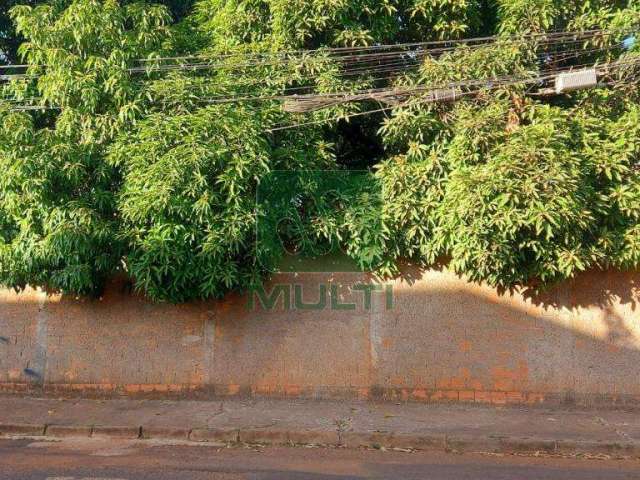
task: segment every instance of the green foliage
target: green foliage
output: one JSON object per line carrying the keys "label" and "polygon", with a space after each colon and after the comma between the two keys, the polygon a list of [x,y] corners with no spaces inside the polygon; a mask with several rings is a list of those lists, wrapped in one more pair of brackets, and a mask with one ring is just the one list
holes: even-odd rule
{"label": "green foliage", "polygon": [[351,46],[404,41],[421,41],[431,38],[458,38],[480,29],[478,18],[481,3],[476,0],[445,0],[441,1],[425,0],[201,0],[197,5],[197,16],[206,31],[210,32],[215,45],[236,45],[241,43],[266,42],[270,48],[316,48],[322,46]]}
{"label": "green foliage", "polygon": [[0,5],[0,65],[16,60],[17,56],[17,50],[22,40],[15,30],[15,25],[11,22],[10,11],[16,4],[31,5],[36,3],[35,1],[13,0],[4,0]]}
{"label": "green foliage", "polygon": [[581,157],[580,141],[572,136],[572,128],[565,128],[572,120],[561,111],[550,107],[537,109],[527,125],[520,126],[513,133],[490,145],[484,162],[456,169],[450,176],[446,191],[437,213],[447,250],[451,252],[453,269],[469,274],[473,280],[486,280],[501,287],[538,279],[543,282],[568,276],[587,267],[582,250],[584,240],[594,233],[595,212],[603,207],[590,182],[591,167]]}
{"label": "green foliage", "polygon": [[[604,20],[607,14],[618,11],[626,5],[633,6],[633,2],[616,0],[498,0],[498,12],[500,20],[500,31],[510,34],[528,32],[540,32],[563,29],[572,26],[580,18],[586,16],[595,19]],[[628,10],[622,10],[624,17],[633,14]]]}
{"label": "green foliage", "polygon": [[125,261],[129,272],[137,281],[137,286],[155,299],[169,299],[181,301],[196,297],[206,298],[221,295],[230,289],[246,285],[252,272],[253,236],[256,221],[252,213],[255,206],[255,182],[269,170],[269,145],[261,135],[261,117],[254,112],[241,108],[225,106],[200,109],[196,112],[169,116],[154,114],[138,124],[135,130],[126,132],[112,148],[111,158],[115,165],[122,166],[124,177],[119,204],[124,226],[124,233],[132,248]]}
{"label": "green foliage", "polygon": [[[637,110],[635,106],[607,122],[584,111],[583,107],[569,111],[551,107],[539,106],[531,111],[527,119],[529,123],[518,128],[502,143],[496,146],[485,164],[459,170],[452,177],[442,205],[442,227],[448,239],[453,267],[475,279],[506,287],[533,281],[545,283],[571,277],[580,270],[611,264],[625,265],[623,257],[634,254],[624,245],[630,230],[637,222],[632,213],[639,205],[639,198],[627,191],[637,183],[637,174],[634,169],[637,158]],[[629,201],[628,207],[622,207],[616,198],[619,194]],[[623,136],[620,129],[628,128]]]}
{"label": "green foliage", "polygon": [[19,289],[30,283],[77,294],[98,292],[105,278],[119,267],[122,256],[122,245],[116,240],[119,225],[115,202],[119,176],[118,171],[105,162],[104,149],[118,131],[131,124],[141,112],[141,93],[125,70],[131,59],[150,54],[157,50],[166,35],[167,12],[162,8],[131,4],[121,8],[116,1],[81,0],[67,7],[63,5],[19,6],[11,10],[18,30],[26,39],[20,49],[37,79],[8,86],[5,92],[23,96],[37,96],[47,103],[62,108],[57,114],[39,114],[34,116],[10,111],[10,104],[2,105],[0,137],[0,167],[4,172],[0,194],[0,214],[3,228],[0,265],[3,283]]}
{"label": "green foliage", "polygon": [[[449,105],[425,106],[417,99],[398,111],[380,129],[388,145],[400,155],[381,164],[377,174],[385,186],[385,210],[390,237],[384,257],[399,260],[408,258],[426,266],[441,258],[448,258],[450,267],[469,278],[506,288],[516,285],[544,285],[574,276],[577,272],[596,267],[637,268],[638,193],[638,98],[636,87],[611,91],[601,90],[575,95],[575,100],[554,105],[525,97],[523,85],[506,85],[500,89]],[[516,76],[541,68],[524,44],[509,42],[464,53],[464,48],[439,60],[426,62],[416,83],[439,84],[462,78],[499,78],[503,75]],[[606,14],[604,18],[618,24],[622,17],[632,26],[636,10]],[[393,273],[385,262],[380,264],[384,272]]]}
{"label": "green foliage", "polygon": [[119,244],[112,242],[115,225],[114,220],[112,170],[95,159],[87,146],[67,141],[54,131],[36,128],[32,119],[27,114],[7,112],[4,108],[1,114],[3,127],[0,136],[0,167],[4,172],[0,185],[0,213],[1,223],[0,270],[3,283],[18,288],[33,284],[80,293],[95,293],[104,277],[119,263]]}
{"label": "green foliage", "polygon": [[[593,267],[637,268],[640,263],[640,103],[634,66],[610,74],[606,80],[627,80],[626,85],[555,97],[531,97],[532,86],[514,80],[545,72],[540,45],[519,34],[564,29],[610,28],[615,33],[575,44],[575,48],[592,49],[588,62],[638,59],[637,49],[611,49],[640,28],[640,8],[635,1],[480,0],[207,0],[151,3],[110,0],[23,1],[10,11],[14,23],[7,23],[9,2],[0,6],[0,50],[31,65],[28,78],[1,86],[0,118],[0,283],[13,287],[42,286],[74,294],[98,293],[104,280],[119,270],[129,275],[138,290],[155,300],[178,302],[222,296],[229,291],[246,288],[270,271],[278,256],[268,251],[268,265],[256,260],[256,227],[274,212],[261,211],[255,195],[275,178],[289,178],[295,194],[278,208],[293,223],[281,226],[285,242],[299,243],[304,251],[317,252],[337,243],[363,268],[393,276],[405,260],[425,267],[443,259],[459,274],[505,288],[521,285],[544,286]],[[313,86],[316,92],[349,92],[377,86],[371,78],[354,79],[341,75],[339,65],[324,54],[302,57],[284,54],[280,63],[260,61],[261,54],[303,48],[357,46],[466,37],[501,33],[501,40],[487,46],[461,46],[424,61],[416,71],[396,79],[397,85],[436,88],[471,79],[493,79],[501,88],[484,87],[453,102],[429,103],[419,95],[383,114],[347,120],[347,115],[382,106],[376,102],[342,105],[307,114],[287,114],[276,99],[229,104],[215,102],[226,95],[274,97],[294,88]],[[185,55],[225,58],[216,68],[168,73],[129,70],[145,58],[152,67],[159,57]],[[337,179],[358,179],[328,195],[322,195],[322,170],[338,170]],[[12,106],[33,97],[52,110],[19,113]],[[309,124],[280,132],[272,128],[297,121]],[[364,167],[372,170],[359,176],[347,170]]]}
{"label": "green foliage", "polygon": [[199,100],[230,88],[222,73],[217,75],[218,84],[212,85],[209,78],[193,79],[178,75],[149,84],[147,93],[151,101],[151,113],[134,127],[123,132],[110,147],[108,159],[124,175],[117,202],[122,220],[121,237],[128,246],[125,264],[137,287],[155,300],[185,301],[197,298],[219,297],[230,290],[249,287],[261,269],[255,265],[256,189],[258,182],[272,170],[297,170],[315,166],[327,168],[332,164],[331,152],[316,132],[302,129],[285,137],[266,134],[264,126],[282,120],[280,108],[222,104],[204,107]]}
{"label": "green foliage", "polygon": [[[10,63],[14,63],[19,59],[18,52],[18,48],[25,39],[16,30],[15,23],[12,22],[10,12],[13,7],[18,5],[35,6],[41,4],[56,3],[62,6],[66,6],[70,4],[70,0],[58,0],[54,3],[50,0],[3,0],[0,6],[0,65],[5,63],[2,57]],[[185,18],[192,9],[194,0],[158,0],[157,3],[165,5],[173,17],[175,21],[179,21]],[[136,0],[128,0],[121,3],[135,3]]]}

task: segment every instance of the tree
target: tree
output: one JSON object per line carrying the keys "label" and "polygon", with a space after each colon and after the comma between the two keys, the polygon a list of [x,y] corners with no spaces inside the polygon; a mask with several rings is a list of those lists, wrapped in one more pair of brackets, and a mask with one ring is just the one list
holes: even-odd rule
{"label": "tree", "polygon": [[36,1],[6,0],[0,6],[0,53],[3,55],[0,58],[0,64],[14,62],[17,58],[17,50],[23,39],[17,34],[9,12],[16,4],[27,5],[34,5]]}
{"label": "tree", "polygon": [[96,293],[104,280],[120,266],[122,245],[118,238],[118,219],[115,200],[119,179],[118,172],[104,160],[104,149],[117,132],[125,128],[141,113],[141,91],[125,69],[134,59],[158,52],[167,35],[168,14],[164,8],[133,4],[122,7],[116,1],[78,0],[67,7],[63,5],[19,6],[11,10],[18,32],[27,40],[19,48],[36,79],[10,85],[6,90],[19,98],[38,96],[38,101],[60,109],[35,115],[12,111],[11,103],[2,104],[0,138],[0,165],[4,172],[0,189],[0,216],[2,220],[0,259],[2,283],[18,289],[30,284],[76,293]]}
{"label": "tree", "polygon": [[317,48],[323,46],[351,46],[383,43],[427,40],[435,38],[457,38],[477,32],[482,26],[479,22],[481,2],[474,0],[447,0],[436,2],[425,0],[293,0],[201,0],[196,5],[196,15],[204,30],[210,33],[214,44],[231,46],[246,43],[268,43],[271,49],[294,48]]}
{"label": "tree", "polygon": [[[155,300],[177,302],[221,296],[230,291],[248,287],[268,273],[277,255],[260,262],[255,226],[268,215],[255,200],[255,194],[281,171],[291,176],[294,195],[280,207],[292,222],[281,226],[285,244],[300,242],[304,251],[321,251],[338,243],[361,267],[394,276],[403,260],[427,267],[442,258],[459,274],[503,288],[525,285],[541,288],[591,267],[637,268],[640,261],[640,195],[638,127],[640,100],[636,88],[640,10],[635,2],[412,0],[199,0],[192,6],[177,1],[154,4],[108,0],[59,0],[46,5],[16,7],[11,11],[30,77],[4,85],[0,111],[0,283],[18,288],[35,284],[75,294],[98,293],[104,280],[117,271],[128,273],[137,289]],[[420,62],[417,69],[387,78],[396,86],[456,94],[453,102],[430,103],[418,93],[381,113],[349,117],[382,107],[375,101],[340,104],[298,115],[284,111],[279,96],[293,92],[358,92],[380,85],[374,75],[348,76],[326,48],[457,38],[498,33],[497,41],[458,44]],[[550,71],[554,62],[566,67],[593,63],[608,64],[623,61],[600,78],[611,87],[548,97],[530,95],[539,85],[530,79]],[[537,34],[554,29],[607,30],[588,38],[568,40],[563,57]],[[297,174],[337,169],[340,187],[329,195],[319,195],[329,176]],[[50,108],[43,111],[15,111],[29,101]],[[348,170],[363,168],[376,173],[362,176]],[[477,88],[451,86],[476,81]],[[294,53],[303,48],[319,48],[313,53]],[[225,103],[228,97],[243,97],[244,101]],[[350,172],[357,181],[343,185]]]}
{"label": "tree", "polygon": [[197,100],[190,105],[194,92],[204,95],[210,88],[207,82],[190,80],[179,77],[157,82],[149,89],[158,111],[150,114],[135,127],[123,133],[110,148],[109,160],[124,173],[118,204],[122,220],[122,231],[129,248],[124,261],[138,288],[155,300],[183,301],[219,297],[231,290],[249,287],[263,269],[256,264],[256,184],[272,170],[328,166],[332,157],[318,137],[314,143],[314,132],[299,133],[284,140],[265,134],[264,125],[272,121],[269,117],[278,114],[273,108],[256,108],[249,105],[200,105]]}
{"label": "tree", "polygon": [[[11,18],[10,12],[13,7],[18,5],[33,6],[50,3],[65,6],[70,5],[70,0],[57,0],[55,3],[50,0],[4,0],[0,6],[0,52],[4,55],[4,59],[8,63],[14,63],[19,60],[18,47],[25,40],[22,36],[16,32],[14,23]],[[180,22],[190,13],[195,0],[158,0],[156,3],[165,5],[172,15],[174,22]],[[122,4],[131,3],[135,3],[135,0],[122,1]],[[1,64],[6,62],[0,61]]]}
{"label": "tree", "polygon": [[[390,149],[398,155],[382,163],[377,173],[384,186],[387,229],[391,232],[380,264],[385,273],[393,273],[393,268],[402,257],[427,266],[440,258],[449,258],[450,267],[471,279],[506,288],[518,285],[542,286],[574,276],[577,272],[596,267],[637,268],[638,248],[638,132],[636,123],[639,99],[636,87],[623,83],[618,88],[580,93],[550,101],[528,98],[522,83],[483,91],[471,99],[447,105],[421,106],[418,99],[397,110],[381,131]],[[434,85],[463,78],[512,78],[544,67],[530,48],[535,42],[506,41],[465,53],[465,48],[424,64],[416,82]],[[581,24],[583,28],[604,27],[616,32],[613,36],[595,39],[606,59],[610,52],[601,46],[617,45],[638,28],[638,9],[579,8],[579,17],[560,16],[572,11],[566,3],[542,2],[541,8],[562,6],[549,17],[563,24]],[[557,23],[545,21],[530,30],[548,29]],[[516,9],[525,5],[507,2],[504,8]],[[525,18],[542,19],[534,9]],[[615,76],[622,79],[631,72],[619,71]],[[637,58],[633,52],[625,59]]]}

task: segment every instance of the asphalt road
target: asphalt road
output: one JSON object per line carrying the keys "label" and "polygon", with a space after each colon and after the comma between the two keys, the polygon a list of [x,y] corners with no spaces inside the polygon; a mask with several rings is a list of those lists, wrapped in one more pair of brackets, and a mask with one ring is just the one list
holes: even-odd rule
{"label": "asphalt road", "polygon": [[608,460],[497,456],[477,454],[462,455],[419,452],[412,453],[312,448],[277,448],[259,449],[153,444],[149,442],[79,439],[60,442],[36,442],[28,440],[0,440],[0,479],[23,480],[182,480],[290,480],[403,479],[464,480],[469,479],[508,480],[563,480],[640,479],[640,462],[629,460]]}

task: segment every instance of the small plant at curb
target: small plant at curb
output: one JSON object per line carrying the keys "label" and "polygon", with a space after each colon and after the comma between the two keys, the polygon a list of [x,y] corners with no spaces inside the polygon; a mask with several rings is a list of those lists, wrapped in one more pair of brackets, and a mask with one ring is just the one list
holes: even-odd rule
{"label": "small plant at curb", "polygon": [[343,437],[345,433],[350,431],[353,429],[352,418],[342,418],[334,420],[334,425],[336,426],[336,430],[338,435],[338,445],[344,445]]}

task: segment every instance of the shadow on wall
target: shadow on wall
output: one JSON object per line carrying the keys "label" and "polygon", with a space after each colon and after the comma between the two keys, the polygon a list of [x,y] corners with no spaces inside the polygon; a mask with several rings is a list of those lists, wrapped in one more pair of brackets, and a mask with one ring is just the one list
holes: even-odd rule
{"label": "shadow on wall", "polygon": [[[550,286],[546,290],[538,292],[534,287],[515,288],[507,290],[495,289],[494,293],[498,296],[504,298],[519,296],[538,306],[560,308],[597,307],[606,308],[614,304],[623,304],[630,305],[635,312],[637,302],[640,298],[640,272],[609,270],[604,271],[593,269],[577,275],[574,279]],[[432,268],[426,269],[410,265],[405,265],[401,272],[399,280],[410,286],[420,282],[427,273],[436,271],[442,273],[447,272],[447,260],[440,260]],[[461,282],[468,283],[462,276],[457,275]],[[374,276],[368,276],[369,279],[374,280]]]}
{"label": "shadow on wall", "polygon": [[[601,396],[640,395],[640,318],[635,308],[635,279],[633,274],[591,272],[576,281],[548,292],[544,303],[514,293],[499,295],[491,288],[470,284],[445,271],[427,271],[415,276],[412,282],[399,281],[394,284],[394,309],[386,310],[382,302],[370,311],[336,312],[305,312],[284,310],[246,312],[237,299],[228,303],[226,311],[216,316],[217,331],[231,342],[216,342],[216,357],[223,367],[217,380],[223,384],[257,385],[266,392],[287,386],[326,385],[344,387],[366,387],[400,396],[456,396],[454,392],[510,392],[515,394],[525,392],[555,394],[569,401],[574,396]],[[304,284],[308,302],[317,301],[318,285],[329,279],[343,285],[344,301],[358,303],[357,295],[346,293],[353,280],[344,275],[301,275],[289,282]],[[275,279],[273,283],[286,283],[285,275]]]}
{"label": "shadow on wall", "polygon": [[[607,331],[606,340],[611,343],[640,347],[640,324],[640,316],[636,316],[637,303],[640,298],[640,273],[631,271],[611,271],[592,270],[583,273],[572,280],[561,283],[539,292],[532,288],[524,288],[498,291],[493,289],[471,287],[475,291],[482,290],[482,296],[489,301],[512,304],[515,298],[515,305],[521,307],[523,301],[544,309],[543,317],[549,317],[548,309],[564,312],[568,311],[581,318],[586,311],[598,311],[598,320],[604,323],[603,327]],[[400,279],[409,286],[418,285],[427,273],[434,270],[426,270],[408,266],[402,273]],[[435,267],[436,271],[443,273],[446,269],[443,262]],[[458,276],[460,280],[466,283],[462,277]]]}
{"label": "shadow on wall", "polygon": [[0,383],[17,384],[35,381],[24,371],[31,368],[47,385],[88,390],[162,394],[205,390],[210,393],[332,397],[339,396],[388,397],[420,400],[521,401],[551,400],[610,403],[617,402],[640,403],[640,315],[636,308],[638,273],[589,272],[538,297],[510,293],[501,295],[489,287],[471,284],[444,270],[412,271],[411,281],[394,281],[394,305],[388,310],[382,294],[375,294],[370,308],[365,308],[362,292],[350,289],[354,284],[372,281],[371,277],[359,274],[281,274],[269,284],[300,285],[306,302],[317,302],[322,285],[337,284],[341,303],[355,303],[355,310],[316,310],[285,309],[281,300],[270,310],[248,308],[247,296],[231,295],[223,301],[176,306],[152,304],[123,290],[121,284],[113,283],[100,301],[55,297],[36,292],[0,293],[0,350]]}
{"label": "shadow on wall", "polygon": [[[417,383],[426,378],[426,386],[440,390],[458,390],[557,393],[570,399],[572,395],[607,394],[640,394],[638,379],[640,354],[636,335],[628,328],[624,328],[625,336],[612,339],[610,326],[612,315],[598,310],[574,311],[540,310],[539,307],[488,301],[485,296],[445,289],[421,293],[406,292],[393,321],[383,334],[380,381],[395,386],[403,384],[402,373],[389,365],[403,365],[403,371],[414,373],[408,381]],[[401,345],[412,345],[408,351]]]}

